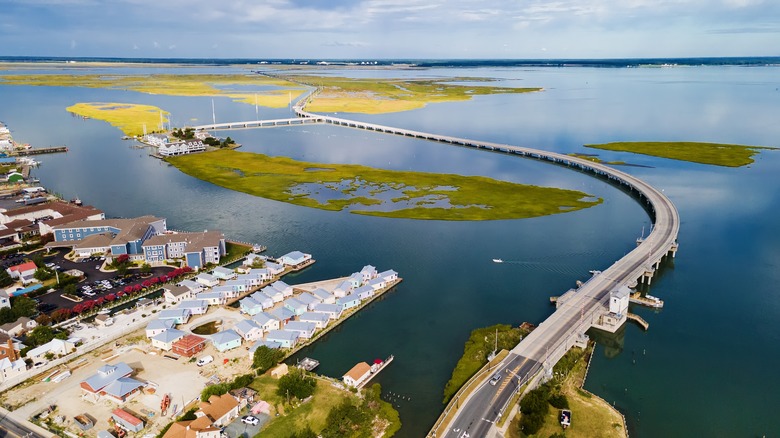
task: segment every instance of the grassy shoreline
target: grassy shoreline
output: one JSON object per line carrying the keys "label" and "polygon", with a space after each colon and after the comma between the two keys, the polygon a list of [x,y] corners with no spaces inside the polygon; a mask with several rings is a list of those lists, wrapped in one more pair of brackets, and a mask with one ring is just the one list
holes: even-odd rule
{"label": "grassy shoreline", "polygon": [[[184,173],[225,188],[291,204],[334,211],[351,208],[350,213],[387,217],[432,220],[491,220],[535,217],[572,211],[590,207],[601,203],[602,199],[586,200],[589,195],[578,191],[518,184],[477,176],[384,170],[360,165],[324,164],[299,161],[284,157],[272,157],[261,154],[223,150],[204,153],[171,157],[166,160]],[[360,209],[378,202],[388,202],[389,211]],[[322,190],[333,194],[334,199],[316,200],[313,193]],[[398,194],[401,204],[381,198],[382,194]],[[447,203],[446,207],[431,205],[432,202]],[[302,187],[308,188],[309,192],[293,191]]]}
{"label": "grassy shoreline", "polygon": [[698,142],[638,142],[616,142],[600,144],[586,144],[585,147],[589,148],[622,152],[628,152],[689,162],[727,167],[741,167],[754,163],[753,156],[764,150],[777,150],[777,148],[769,147]]}
{"label": "grassy shoreline", "polygon": [[91,119],[102,120],[119,129],[127,136],[135,136],[144,134],[144,128],[148,132],[161,131],[160,122],[161,115],[166,116],[170,113],[155,106],[150,105],[117,103],[93,102],[78,103],[66,108],[67,111],[80,116]]}

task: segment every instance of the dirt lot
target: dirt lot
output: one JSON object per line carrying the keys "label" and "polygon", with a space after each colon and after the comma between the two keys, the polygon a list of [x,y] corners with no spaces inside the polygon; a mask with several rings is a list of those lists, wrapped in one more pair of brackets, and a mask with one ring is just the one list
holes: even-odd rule
{"label": "dirt lot", "polygon": [[[73,416],[86,413],[97,421],[95,427],[86,432],[85,436],[95,436],[97,431],[109,428],[107,421],[112,410],[121,405],[105,400],[95,403],[83,398],[79,384],[103,365],[125,362],[135,370],[134,379],[149,383],[149,387],[121,406],[147,423],[143,433],[155,433],[171,421],[171,415],[160,418],[160,403],[163,394],[171,394],[171,407],[181,413],[184,405],[199,397],[209,378],[215,375],[224,380],[249,371],[250,365],[246,346],[219,354],[210,344],[201,355],[212,354],[216,359],[212,364],[199,368],[189,358],[183,357],[177,360],[167,358],[159,351],[154,351],[141,329],[119,340],[117,347],[112,343],[67,364],[73,375],[58,383],[41,381],[53,371],[48,371],[5,394],[4,404],[19,407],[15,411],[29,418],[45,409],[48,405],[57,405],[54,416],[65,416],[65,425],[71,432],[81,432],[73,422]],[[222,311],[197,317],[201,322],[220,315],[227,325],[232,327],[234,313]]]}

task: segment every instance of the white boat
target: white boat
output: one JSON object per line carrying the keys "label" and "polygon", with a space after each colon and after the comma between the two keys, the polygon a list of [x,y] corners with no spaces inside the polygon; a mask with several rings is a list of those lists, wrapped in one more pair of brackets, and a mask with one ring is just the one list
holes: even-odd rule
{"label": "white boat", "polygon": [[503,263],[503,260],[499,258],[500,259],[493,259],[491,260],[495,263]]}

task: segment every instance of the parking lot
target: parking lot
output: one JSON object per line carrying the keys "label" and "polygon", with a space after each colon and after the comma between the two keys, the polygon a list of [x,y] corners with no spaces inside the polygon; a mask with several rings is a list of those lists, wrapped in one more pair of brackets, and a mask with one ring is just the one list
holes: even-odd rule
{"label": "parking lot", "polygon": [[[86,279],[77,284],[77,295],[85,300],[94,299],[123,290],[127,286],[132,286],[142,283],[144,279],[136,268],[128,271],[125,276],[121,276],[114,272],[106,272],[100,269],[106,261],[98,256],[71,261],[65,258],[66,250],[59,250],[55,254],[44,257],[44,262],[54,268],[59,267],[56,271],[63,272],[74,269],[84,272]],[[62,289],[56,289],[55,291],[38,297],[40,310],[45,313],[50,313],[58,308],[72,308],[76,303],[62,297]],[[151,276],[157,276],[169,272],[173,267],[156,267],[151,269]]]}

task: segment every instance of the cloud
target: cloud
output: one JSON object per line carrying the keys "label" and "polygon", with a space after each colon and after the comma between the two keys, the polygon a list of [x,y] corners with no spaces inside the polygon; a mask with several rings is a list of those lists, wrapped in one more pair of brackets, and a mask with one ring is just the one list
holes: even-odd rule
{"label": "cloud", "polygon": [[71,40],[70,45],[70,49],[72,50],[76,48],[77,46],[77,42],[75,40]]}
{"label": "cloud", "polygon": [[332,41],[330,42],[326,42],[321,44],[321,46],[330,47],[365,47],[369,44],[363,42],[353,41]]}

